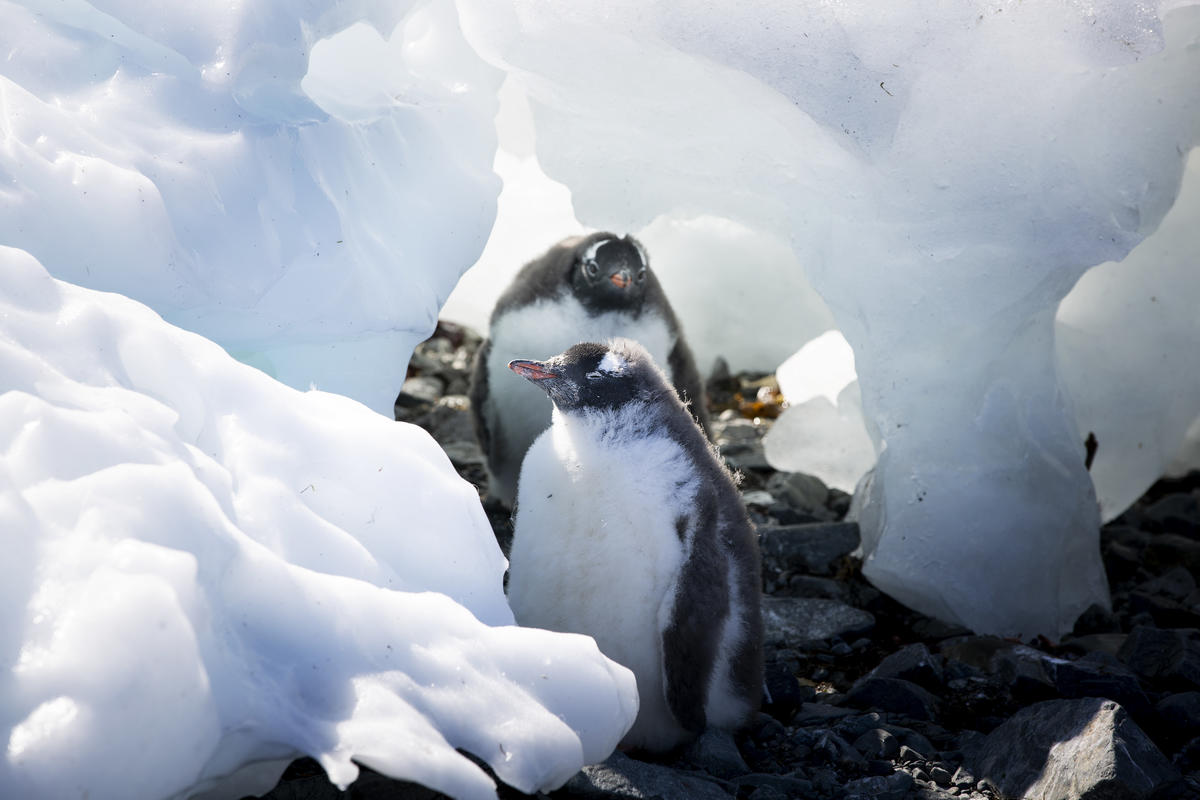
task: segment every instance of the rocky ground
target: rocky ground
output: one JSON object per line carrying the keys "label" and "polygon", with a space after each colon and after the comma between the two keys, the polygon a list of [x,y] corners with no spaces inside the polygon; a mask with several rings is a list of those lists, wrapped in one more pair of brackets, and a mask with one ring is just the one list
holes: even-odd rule
{"label": "rocky ground", "polygon": [[[805,474],[776,472],[766,463],[760,442],[782,401],[771,375],[727,374],[716,375],[709,385],[718,448],[742,477],[743,497],[762,536],[768,698],[748,728],[736,734],[708,732],[684,752],[665,758],[640,760],[618,753],[603,764],[585,768],[551,798],[677,798],[759,800],[789,798],[988,799],[1007,797],[1200,799],[1200,473],[1156,484],[1137,504],[1102,530],[1102,551],[1113,592],[1113,612],[1091,608],[1063,641],[1022,642],[977,635],[910,611],[867,584],[852,553],[858,545],[858,525],[844,521],[850,497]],[[443,445],[459,472],[486,493],[483,457],[474,441],[465,394],[470,360],[479,339],[470,331],[442,324],[434,338],[418,347],[397,404],[397,417],[425,427]],[[362,800],[441,797],[425,788],[368,772],[345,792],[336,791],[310,759],[294,763],[269,799],[358,798]],[[502,547],[507,549],[512,533],[506,509],[485,506]],[[525,797],[505,788],[502,797]]]}

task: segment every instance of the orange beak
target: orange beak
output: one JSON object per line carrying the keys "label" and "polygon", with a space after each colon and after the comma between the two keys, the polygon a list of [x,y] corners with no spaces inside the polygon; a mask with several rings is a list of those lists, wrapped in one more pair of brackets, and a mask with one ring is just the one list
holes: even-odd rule
{"label": "orange beak", "polygon": [[630,285],[632,281],[631,277],[626,270],[621,270],[620,272],[612,274],[610,277],[610,281],[619,289],[624,289]]}
{"label": "orange beak", "polygon": [[508,364],[509,368],[521,376],[527,379],[537,381],[552,378],[559,377],[559,373],[547,369],[545,365],[539,362],[527,360],[513,360]]}

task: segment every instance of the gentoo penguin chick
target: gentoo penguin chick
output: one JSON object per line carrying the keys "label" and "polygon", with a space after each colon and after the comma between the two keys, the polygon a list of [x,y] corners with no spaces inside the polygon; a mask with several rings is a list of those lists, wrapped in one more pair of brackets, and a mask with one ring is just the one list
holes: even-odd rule
{"label": "gentoo penguin chick", "polygon": [[607,344],[581,343],[546,361],[514,360],[511,369],[548,393],[554,405],[553,423],[529,448],[521,470],[507,593],[519,625],[592,635],[603,653],[635,672],[641,703],[636,721],[621,745],[660,752],[679,745],[707,726],[738,728],[759,705],[763,672],[759,550],[756,538],[730,474],[645,348],[627,339]]}
{"label": "gentoo penguin chick", "polygon": [[678,394],[691,405],[692,413],[707,431],[708,423],[700,375],[676,318],[657,279],[651,271],[645,249],[633,237],[601,232],[582,237],[567,238],[521,269],[498,300],[491,316],[489,335],[477,353],[469,392],[477,437],[488,462],[490,494],[511,508],[522,458],[533,440],[550,424],[551,404],[543,394],[507,371],[509,361],[516,358],[547,358],[580,341],[627,337],[641,342],[667,371]]}

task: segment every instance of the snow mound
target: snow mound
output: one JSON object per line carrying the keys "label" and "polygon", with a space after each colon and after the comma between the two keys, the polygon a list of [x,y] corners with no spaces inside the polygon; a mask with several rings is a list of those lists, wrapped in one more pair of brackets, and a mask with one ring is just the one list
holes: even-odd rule
{"label": "snow mound", "polygon": [[136,301],[58,282],[24,251],[0,247],[0,540],[6,557],[0,563],[0,732],[7,746],[0,767],[0,796],[161,798],[210,784],[252,762],[276,762],[242,790],[263,791],[279,775],[279,760],[301,753],[317,757],[334,782],[344,786],[358,775],[352,759],[458,797],[492,797],[493,782],[456,747],[485,759],[501,779],[525,791],[553,788],[612,750],[637,715],[633,675],[601,655],[590,638],[515,627],[501,588],[506,565],[475,495],[427,433],[335,394],[295,391],[234,360],[213,343],[169,325]]}

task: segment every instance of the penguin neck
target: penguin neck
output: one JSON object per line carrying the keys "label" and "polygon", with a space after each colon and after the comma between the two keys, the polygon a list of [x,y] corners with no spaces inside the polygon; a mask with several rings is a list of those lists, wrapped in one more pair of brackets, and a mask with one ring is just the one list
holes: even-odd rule
{"label": "penguin neck", "polygon": [[584,440],[603,446],[618,447],[626,443],[647,437],[662,430],[660,415],[652,401],[634,400],[614,408],[600,409],[589,409],[583,412],[564,412],[557,407],[553,409],[552,424],[565,432],[571,440]]}

